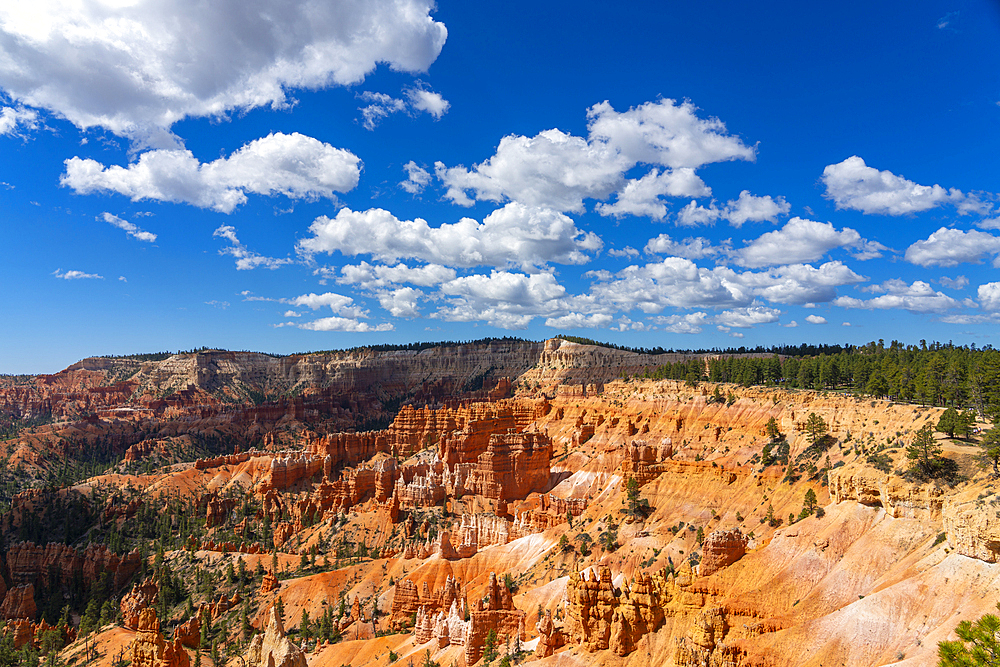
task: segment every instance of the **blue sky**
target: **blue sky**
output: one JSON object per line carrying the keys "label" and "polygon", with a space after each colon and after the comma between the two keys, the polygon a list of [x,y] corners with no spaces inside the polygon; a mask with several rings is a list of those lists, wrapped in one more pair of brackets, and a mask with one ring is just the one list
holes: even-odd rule
{"label": "blue sky", "polygon": [[834,3],[630,3],[624,10],[601,3],[346,1],[153,2],[149,0],[41,0],[0,9],[0,273],[6,288],[0,294],[0,372],[54,372],[85,356],[211,347],[288,353],[377,343],[515,336],[536,339],[569,333],[636,346],[691,348],[788,343],[942,340],[995,346],[1000,315],[1000,49],[1000,6],[991,2]]}

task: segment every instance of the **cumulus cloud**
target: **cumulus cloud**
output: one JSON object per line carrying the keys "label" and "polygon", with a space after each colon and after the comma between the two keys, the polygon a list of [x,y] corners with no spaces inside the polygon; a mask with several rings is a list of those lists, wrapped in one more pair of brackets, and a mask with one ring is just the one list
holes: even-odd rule
{"label": "cumulus cloud", "polygon": [[581,264],[590,260],[588,253],[598,252],[603,244],[598,235],[580,230],[569,217],[551,210],[528,207],[518,203],[510,203],[488,215],[481,223],[467,217],[456,223],[430,227],[424,219],[400,220],[383,208],[360,211],[341,209],[334,218],[319,217],[310,226],[311,237],[301,240],[296,247],[304,255],[340,252],[345,255],[369,254],[382,261],[408,259],[459,267],[516,265],[524,267],[538,266],[550,262],[565,264]]}
{"label": "cumulus cloud", "polygon": [[630,246],[626,246],[622,249],[618,249],[612,248],[607,251],[610,256],[617,257],[638,257],[639,251],[634,248]]}
{"label": "cumulus cloud", "polygon": [[381,332],[394,330],[394,326],[390,323],[382,323],[374,326],[369,323],[354,319],[335,316],[332,316],[297,325],[301,329],[317,331],[358,332]]}
{"label": "cumulus cloud", "polygon": [[673,240],[668,234],[661,234],[648,242],[644,249],[646,254],[664,254],[691,259],[701,259],[707,257],[716,256],[728,250],[728,246],[719,247],[713,246],[709,240],[702,237],[690,237],[678,242]]}
{"label": "cumulus cloud", "polygon": [[816,315],[809,315],[804,319],[808,322],[812,324],[826,324],[827,322],[826,318]]}
{"label": "cumulus cloud", "polygon": [[294,306],[307,307],[314,311],[328,306],[334,314],[354,318],[365,316],[367,312],[355,304],[352,297],[334,293],[328,292],[321,294],[311,293],[292,298],[279,299],[279,302]]}
{"label": "cumulus cloud", "polygon": [[421,193],[431,181],[431,176],[429,172],[418,165],[413,160],[403,166],[407,173],[407,179],[399,184],[402,189],[411,194],[416,195]]}
{"label": "cumulus cloud", "polygon": [[573,307],[584,305],[580,300],[568,299],[565,288],[549,273],[522,274],[493,270],[489,276],[480,274],[459,277],[442,285],[439,292],[447,298],[442,306],[430,316],[449,321],[485,321],[492,326],[508,329],[522,329],[527,327],[531,320],[540,315],[556,317],[585,309]]}
{"label": "cumulus cloud", "polygon": [[991,312],[1000,312],[1000,282],[991,282],[979,286],[978,291],[979,305],[983,310]]}
{"label": "cumulus cloud", "polygon": [[219,251],[219,255],[229,255],[235,258],[237,270],[250,270],[260,267],[274,270],[283,265],[291,263],[290,259],[273,258],[261,255],[249,250],[241,243],[236,235],[236,230],[233,226],[222,225],[213,232],[213,237],[222,238],[230,242],[230,246]]}
{"label": "cumulus cloud", "polygon": [[418,317],[420,314],[418,307],[418,300],[425,296],[421,290],[409,287],[405,287],[381,293],[378,297],[380,305],[395,317],[411,318]]}
{"label": "cumulus cloud", "polygon": [[594,314],[588,315],[580,313],[572,313],[559,317],[546,318],[545,325],[549,327],[561,329],[595,328],[606,327],[613,321],[613,317],[608,314]]}
{"label": "cumulus cloud", "polygon": [[0,8],[0,86],[26,106],[47,109],[82,128],[100,126],[118,135],[162,146],[174,140],[168,129],[183,117],[224,116],[230,109],[243,111],[262,106],[288,107],[288,91],[357,84],[381,62],[397,71],[424,72],[439,55],[448,34],[444,25],[431,19],[432,0],[372,0],[365,2],[291,0],[278,7],[266,0],[249,0],[237,4],[187,0],[166,4],[149,0],[108,3],[81,3],[70,0],[42,0],[30,3],[8,3]]}
{"label": "cumulus cloud", "polygon": [[653,318],[653,322],[660,328],[670,333],[693,334],[701,333],[702,328],[705,324],[708,317],[707,313],[699,311],[694,313],[682,314],[678,314],[667,316],[660,316]]}
{"label": "cumulus cloud", "polygon": [[615,203],[599,203],[595,209],[600,215],[619,218],[625,215],[650,218],[657,221],[663,220],[667,213],[667,207],[661,196],[686,197],[710,196],[712,190],[697,176],[692,168],[677,168],[679,169],[660,171],[654,168],[647,174],[638,179],[628,179],[624,186],[617,194]]}
{"label": "cumulus cloud", "polygon": [[734,253],[734,260],[741,265],[753,268],[774,265],[816,261],[835,248],[859,246],[865,242],[856,230],[847,227],[838,232],[832,224],[820,222],[794,217],[779,230],[765,233],[743,248]]}
{"label": "cumulus cloud", "polygon": [[357,186],[360,173],[360,159],[347,150],[339,149],[299,133],[287,134],[277,133],[248,143],[228,157],[201,164],[190,151],[161,149],[142,153],[138,161],[126,167],[116,166],[106,167],[94,160],[76,157],[66,160],[66,171],[60,182],[78,193],[113,192],[137,201],[145,199],[184,203],[229,213],[247,200],[246,193],[274,196],[278,194],[295,199],[335,198],[334,192],[347,192]]}
{"label": "cumulus cloud", "polygon": [[450,108],[450,103],[439,93],[418,88],[408,90],[406,94],[413,109],[427,113],[431,115],[436,119],[440,119]]}
{"label": "cumulus cloud", "polygon": [[116,227],[125,231],[127,235],[140,241],[149,242],[155,242],[157,238],[156,234],[142,230],[134,224],[105,211],[102,216],[103,220]]}
{"label": "cumulus cloud", "polygon": [[833,304],[846,308],[865,309],[901,309],[921,313],[939,313],[963,305],[956,300],[934,289],[927,283],[919,280],[910,284],[898,279],[892,279],[869,289],[874,292],[885,292],[881,296],[866,300],[843,296],[836,299]]}
{"label": "cumulus cloud", "polygon": [[325,274],[335,278],[338,283],[345,284],[357,284],[368,289],[380,288],[396,284],[411,284],[428,287],[440,284],[455,279],[457,274],[454,269],[437,264],[429,264],[418,267],[410,267],[401,263],[394,266],[382,265],[373,265],[362,261],[359,265],[344,265],[340,270],[340,275],[336,276],[336,270],[326,270]]}
{"label": "cumulus cloud", "polygon": [[951,289],[960,290],[965,288],[970,283],[967,277],[963,275],[960,275],[955,278],[944,277],[940,278],[938,282],[944,287]]}
{"label": "cumulus cloud", "polygon": [[96,274],[91,274],[76,270],[62,271],[61,269],[57,269],[51,274],[58,278],[67,280],[88,279],[104,279],[103,276]]}
{"label": "cumulus cloud", "polygon": [[387,94],[367,91],[357,94],[359,98],[367,104],[359,109],[362,115],[364,128],[373,131],[382,120],[393,114],[403,112],[412,116],[419,112],[430,113],[437,121],[449,110],[450,104],[441,94],[420,88],[411,88],[404,91],[405,99],[395,98]]}
{"label": "cumulus cloud", "polygon": [[16,136],[36,128],[38,124],[38,116],[37,111],[19,106],[16,107],[4,106],[0,108],[0,136]]}
{"label": "cumulus cloud", "polygon": [[780,310],[757,305],[749,307],[724,311],[715,317],[715,321],[727,327],[746,328],[751,328],[758,324],[772,323],[779,321],[781,312]]}
{"label": "cumulus cloud", "polygon": [[[905,251],[905,259],[911,263],[926,267],[932,266],[951,267],[963,263],[980,263],[984,256],[1000,254],[1000,238],[987,233],[973,230],[967,232],[943,227],[929,235],[928,239],[915,242]],[[1000,267],[1000,257],[994,257],[993,267]]]}
{"label": "cumulus cloud", "polygon": [[722,265],[711,269],[700,267],[690,260],[678,257],[668,257],[661,262],[630,266],[616,273],[605,272],[592,274],[597,280],[590,292],[598,302],[614,309],[628,311],[635,307],[647,313],[659,313],[665,308],[731,308],[752,306],[757,298],[777,303],[798,305],[830,301],[836,297],[839,286],[856,284],[867,280],[839,262],[829,262],[817,267],[802,264],[779,267],[760,272],[748,271],[740,273]]}
{"label": "cumulus cloud", "polygon": [[[471,206],[475,200],[502,202],[507,200],[564,211],[584,212],[584,199],[604,200],[617,192],[619,201],[599,207],[599,212],[608,215],[644,215],[660,219],[666,212],[659,200],[660,195],[695,197],[706,196],[711,191],[693,171],[704,164],[732,160],[755,160],[755,150],[727,132],[724,124],[716,118],[698,118],[694,104],[666,99],[617,112],[606,101],[588,109],[588,138],[573,136],[556,129],[545,130],[534,137],[511,135],[503,138],[493,156],[469,169],[436,163],[436,174],[447,187],[447,197],[459,205]],[[639,164],[651,165],[652,169],[642,178],[626,180],[625,173]]]}
{"label": "cumulus cloud", "polygon": [[939,185],[927,186],[918,184],[887,170],[881,171],[867,166],[864,160],[856,155],[843,161],[826,167],[821,178],[826,188],[825,197],[834,201],[837,208],[857,210],[867,214],[905,215],[930,209],[946,203],[954,204],[961,213],[986,212],[991,208],[973,194],[965,194],[954,188],[947,190]]}
{"label": "cumulus cloud", "polygon": [[729,200],[721,209],[713,202],[706,206],[699,205],[694,199],[677,213],[676,222],[682,226],[690,226],[711,224],[720,219],[726,220],[733,226],[738,228],[747,222],[757,222],[764,221],[777,222],[777,217],[789,213],[790,206],[783,197],[755,196],[746,190],[742,190],[737,200]]}

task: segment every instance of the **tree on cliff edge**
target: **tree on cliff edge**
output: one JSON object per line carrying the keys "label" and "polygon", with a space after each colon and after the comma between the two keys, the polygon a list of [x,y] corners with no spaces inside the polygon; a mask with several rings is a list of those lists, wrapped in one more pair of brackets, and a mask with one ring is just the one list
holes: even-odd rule
{"label": "tree on cliff edge", "polygon": [[993,614],[986,614],[974,623],[966,620],[959,623],[955,631],[960,640],[955,641],[943,641],[938,643],[939,667],[957,667],[1000,666],[1000,642],[997,637],[1000,632],[1000,618]]}
{"label": "tree on cliff edge", "polygon": [[998,463],[1000,463],[1000,426],[995,426],[985,433],[980,444],[985,454],[992,463],[994,477],[1000,477],[1000,470],[998,470]]}
{"label": "tree on cliff edge", "polygon": [[811,411],[806,422],[805,429],[809,437],[810,444],[814,444],[828,433],[828,426],[821,416]]}

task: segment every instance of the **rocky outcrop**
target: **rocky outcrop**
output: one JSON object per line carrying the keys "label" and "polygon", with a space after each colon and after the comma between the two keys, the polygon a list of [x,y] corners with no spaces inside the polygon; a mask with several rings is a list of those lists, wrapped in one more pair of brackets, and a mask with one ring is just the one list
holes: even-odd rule
{"label": "rocky outcrop", "polygon": [[248,667],[306,667],[306,657],[298,647],[286,637],[282,622],[275,608],[271,607],[269,611],[264,633],[255,635],[252,640],[245,656]]}
{"label": "rocky outcrop", "polygon": [[517,642],[525,640],[525,612],[514,607],[509,590],[498,582],[495,573],[491,572],[485,596],[472,607],[465,643],[465,656],[467,665],[474,665],[482,656],[487,636],[491,630],[495,632],[498,646],[508,642]]}
{"label": "rocky outcrop", "polygon": [[490,436],[486,451],[479,455],[464,484],[465,488],[472,493],[499,500],[524,499],[529,493],[547,490],[550,478],[550,462],[552,454],[552,442],[546,434],[537,432],[495,433]]}
{"label": "rocky outcrop", "polygon": [[123,597],[120,604],[120,609],[123,626],[136,631],[138,627],[140,612],[145,608],[154,606],[158,598],[158,586],[153,580],[147,580],[139,584],[134,584],[130,592]]}
{"label": "rocky outcrop", "polygon": [[991,563],[1000,562],[1000,518],[998,518],[995,498],[990,501],[981,499],[963,502],[948,502],[943,511],[943,522],[949,545],[962,555]]}
{"label": "rocky outcrop", "polygon": [[544,658],[550,656],[559,648],[563,646],[565,642],[561,628],[556,626],[553,621],[551,610],[546,610],[544,615],[539,619],[536,625],[536,629],[539,634],[539,640],[534,654],[539,658]]}
{"label": "rocky outcrop", "polygon": [[194,649],[198,648],[201,642],[201,618],[203,614],[203,609],[199,609],[191,618],[176,627],[174,631],[174,639],[178,641],[183,645]]}
{"label": "rocky outcrop", "polygon": [[116,591],[133,575],[140,565],[138,551],[134,551],[121,558],[104,546],[93,543],[81,551],[60,543],[49,543],[43,547],[30,542],[22,542],[11,546],[7,556],[7,562],[12,581],[16,585],[31,583],[40,588],[48,587],[50,571],[58,572],[60,584],[67,588],[77,576],[81,576],[85,585],[91,586],[104,571],[113,575],[113,585]]}
{"label": "rocky outcrop", "polygon": [[220,525],[225,522],[230,512],[237,506],[237,500],[234,498],[223,498],[214,493],[205,499],[206,507],[206,528],[211,528]]}
{"label": "rocky outcrop", "polygon": [[666,469],[662,464],[666,460],[670,459],[673,454],[671,439],[667,438],[658,446],[653,446],[643,440],[636,440],[626,445],[624,461],[620,467],[625,478],[635,478],[640,486],[645,484],[653,479]]}
{"label": "rocky outcrop", "polygon": [[432,593],[425,581],[418,590],[417,584],[409,579],[402,580],[395,585],[393,599],[390,611],[390,622],[395,627],[402,627],[422,608],[426,615],[449,610],[453,603],[459,602],[463,608],[467,603],[464,599],[461,588],[461,584],[452,576],[448,576],[443,586]]}
{"label": "rocky outcrop", "polygon": [[34,596],[35,590],[32,583],[15,586],[8,591],[0,608],[0,616],[4,619],[26,619],[33,620],[37,615],[37,609]]}
{"label": "rocky outcrop", "polygon": [[855,501],[868,506],[883,507],[888,515],[894,518],[910,518],[936,520],[940,519],[945,496],[945,489],[936,483],[920,484],[909,483],[894,474],[886,474],[860,463],[853,463],[830,471],[828,475],[831,498],[835,503],[847,500]]}
{"label": "rocky outcrop", "polygon": [[258,594],[260,596],[264,596],[273,591],[279,589],[280,583],[276,575],[272,572],[268,570],[263,577],[261,585]]}
{"label": "rocky outcrop", "polygon": [[136,634],[130,649],[132,667],[189,667],[190,663],[189,657],[177,639],[169,643],[165,642],[160,629],[160,624],[154,609],[146,608],[140,612]]}
{"label": "rocky outcrop", "polygon": [[698,572],[703,576],[710,575],[742,558],[745,553],[748,541],[738,528],[731,531],[718,530],[710,533],[703,543],[702,556]]}
{"label": "rocky outcrop", "polygon": [[590,652],[611,648],[619,655],[626,655],[633,650],[642,636],[659,628],[665,617],[665,605],[669,600],[667,580],[659,573],[652,576],[641,572],[631,584],[620,589],[614,585],[610,569],[602,566],[595,575],[592,570],[571,574],[567,587],[568,606],[566,624],[566,631],[572,641]]}

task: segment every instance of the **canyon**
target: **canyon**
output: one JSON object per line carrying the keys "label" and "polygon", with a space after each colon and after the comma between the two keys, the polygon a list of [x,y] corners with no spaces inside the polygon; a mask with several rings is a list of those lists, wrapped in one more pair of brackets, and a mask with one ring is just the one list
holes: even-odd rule
{"label": "canyon", "polygon": [[[708,361],[712,355],[646,354],[554,339],[545,342],[495,341],[410,350],[329,352],[285,357],[216,351],[174,355],[159,361],[88,358],[58,374],[0,382],[0,412],[24,425],[3,445],[5,479],[23,480],[1,522],[5,549],[0,563],[1,614],[20,647],[52,630],[49,616],[104,591],[112,606],[102,625],[65,639],[65,655],[76,655],[87,640],[116,647],[135,664],[184,667],[222,646],[229,664],[372,667],[428,661],[468,667],[510,654],[526,665],[923,665],[935,662],[937,641],[953,638],[956,624],[990,612],[1000,597],[1000,495],[974,441],[935,436],[955,474],[944,480],[909,475],[906,448],[924,424],[935,425],[945,409],[829,391],[641,378],[666,363]],[[64,484],[53,483],[72,459],[91,466]],[[811,414],[822,418],[828,433],[819,439],[807,429]],[[117,654],[108,649],[96,664],[113,665]]]}

